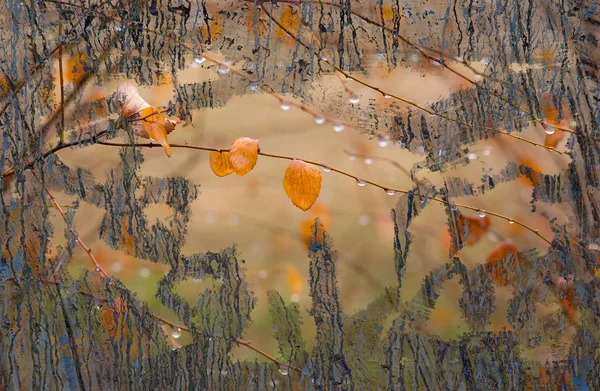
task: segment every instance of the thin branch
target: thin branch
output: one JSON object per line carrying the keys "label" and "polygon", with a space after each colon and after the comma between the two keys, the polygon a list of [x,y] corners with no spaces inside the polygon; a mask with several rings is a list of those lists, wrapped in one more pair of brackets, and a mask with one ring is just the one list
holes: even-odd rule
{"label": "thin branch", "polygon": [[[425,49],[414,43],[397,31],[388,27],[381,23],[352,10],[351,9],[350,13],[370,24],[381,28],[391,33],[409,46],[416,50],[426,59],[439,64],[453,73],[470,83],[478,89],[482,88],[476,81],[469,78],[452,67],[443,61],[443,52],[433,49]],[[571,133],[576,133],[574,130],[556,125],[536,117],[534,114],[522,109],[493,90],[486,90],[487,93],[490,93],[503,101],[513,107],[532,117],[533,121],[538,123],[544,127],[549,126],[556,129]],[[478,76],[488,78],[500,83],[514,90],[514,86],[509,84],[502,80],[480,72],[475,69],[466,61],[455,57],[456,61],[464,65]],[[279,0],[278,3],[296,4],[309,3],[320,4],[332,6],[337,8],[341,8],[341,4],[320,0]],[[436,53],[439,57],[434,57],[429,55],[426,50]],[[266,11],[266,13],[273,19]],[[296,39],[293,35],[292,38]]]}
{"label": "thin branch", "polygon": [[[59,45],[59,63],[60,85],[60,97],[61,107],[64,107],[64,101],[65,103],[64,94],[64,86],[63,63],[63,47],[62,42]],[[65,125],[65,115],[64,108],[61,112],[61,122],[60,143],[64,143]],[[59,26],[59,40],[61,40],[63,32],[62,22]]]}
{"label": "thin branch", "polygon": [[[431,115],[441,118],[459,125],[468,127],[472,129],[479,129],[489,131],[497,131],[495,128],[486,126],[478,127],[472,124],[464,122],[458,119],[425,107],[411,100],[390,92],[385,91],[381,88],[371,84],[365,80],[356,77],[336,66],[330,58],[324,59],[314,53],[318,62],[323,62],[329,65],[333,70],[338,72],[345,76],[347,79],[351,79],[360,84],[368,88],[377,92],[386,97],[391,97],[418,109],[419,110]],[[307,50],[311,52],[310,47],[301,40],[292,32],[284,26],[263,6],[260,6],[261,10],[282,30]],[[572,133],[574,133],[571,129],[559,129]],[[558,151],[554,149],[548,149],[550,150],[558,153]],[[551,125],[544,121],[543,125]]]}
{"label": "thin branch", "polygon": [[349,156],[357,157],[363,159],[371,159],[375,161],[381,161],[386,162],[397,168],[406,175],[413,181],[413,177],[410,172],[406,168],[396,161],[390,158],[383,157],[374,155],[355,153],[351,151],[344,149],[343,152]]}
{"label": "thin branch", "polygon": [[[353,179],[358,182],[369,184],[388,192],[407,194],[414,193],[410,190],[402,189],[382,185],[373,181],[365,179],[321,162],[317,162],[310,160],[284,155],[267,153],[259,150],[258,154],[270,158],[286,160],[300,160],[332,171]],[[504,215],[495,212],[489,211],[463,204],[451,204],[457,207],[491,215],[507,221],[512,224],[516,224],[532,232],[552,246],[552,242],[541,234],[539,229],[535,229],[520,221]],[[97,143],[102,145],[118,147],[128,147],[161,148],[161,144],[147,143],[116,143],[112,142],[98,141]],[[208,151],[225,152],[229,152],[229,149],[222,149],[210,147],[188,144],[169,144],[173,148],[181,148]],[[449,202],[440,198],[433,197],[428,199],[442,204],[449,205]]]}
{"label": "thin branch", "polygon": [[[54,196],[48,188],[33,171],[31,171],[32,175],[38,180],[45,190],[51,201],[57,209],[61,215],[67,226],[69,230],[79,244],[84,250],[95,265],[95,270],[105,277],[110,279],[111,277],[101,266],[93,254],[90,248],[83,242],[78,234],[69,222],[67,218],[66,214]],[[56,273],[59,270],[55,270]]]}

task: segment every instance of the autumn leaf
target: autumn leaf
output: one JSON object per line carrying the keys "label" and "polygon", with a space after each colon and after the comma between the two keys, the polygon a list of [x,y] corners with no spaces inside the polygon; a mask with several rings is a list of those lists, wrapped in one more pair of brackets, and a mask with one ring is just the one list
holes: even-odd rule
{"label": "autumn leaf", "polygon": [[209,159],[211,169],[216,176],[223,177],[229,175],[234,172],[234,170],[230,162],[230,156],[229,152],[223,152],[211,151]]}
{"label": "autumn leaf", "polygon": [[556,129],[554,133],[550,134],[546,134],[544,145],[546,146],[555,148],[558,144],[565,136],[566,132]]}
{"label": "autumn leaf", "polygon": [[229,155],[229,160],[234,171],[239,176],[243,176],[247,174],[255,167],[258,157],[259,144],[257,140],[246,137],[242,137],[235,140],[232,144]]}
{"label": "autumn leaf", "polygon": [[[486,216],[482,217],[476,216],[472,217],[464,216],[458,212],[457,221],[457,230],[456,234],[460,237],[462,241],[468,245],[474,245],[480,240],[482,236],[486,234],[491,223],[490,217]],[[452,239],[452,235],[449,235],[450,252],[455,253],[458,251],[457,244]]]}
{"label": "autumn leaf", "polygon": [[497,244],[497,245],[487,257],[487,266],[493,279],[501,286],[505,286],[511,284],[518,272],[522,263],[522,256],[514,244],[511,240],[506,240]]}
{"label": "autumn leaf", "polygon": [[167,156],[171,157],[171,148],[167,140],[167,135],[174,130],[176,123],[166,117],[159,107],[149,107],[140,111],[136,116],[141,117],[133,123],[140,122],[141,126],[135,127],[136,134],[141,137],[150,139],[159,143],[163,148]]}
{"label": "autumn leaf", "polygon": [[[329,209],[325,205],[317,203],[311,209],[310,216],[305,219],[301,224],[300,229],[301,237],[307,248],[311,247],[310,246],[310,242],[311,238],[322,244],[323,235],[322,231],[327,231],[329,227],[331,216]],[[318,236],[315,240],[314,233],[315,218],[319,218],[319,222],[322,226],[322,230],[319,230]]]}
{"label": "autumn leaf", "polygon": [[88,76],[88,72],[89,66],[87,58],[85,53],[79,53],[67,58],[65,62],[65,73],[64,77],[66,81],[70,82],[79,83]]}
{"label": "autumn leaf", "polygon": [[167,136],[175,129],[176,121],[167,118],[162,110],[157,107],[153,107],[149,104],[140,96],[136,86],[131,83],[125,83],[118,88],[117,93],[117,101],[121,117],[128,121],[134,132],[140,137],[150,139],[159,143],[163,148],[167,156],[171,157],[171,148],[167,140]]}
{"label": "autumn leaf", "polygon": [[318,197],[320,192],[322,180],[320,170],[315,166],[300,160],[294,159],[290,164],[286,170],[283,182],[284,190],[294,205],[305,211],[309,209],[314,203]]}
{"label": "autumn leaf", "polygon": [[10,82],[8,78],[5,73],[0,73],[0,99],[1,99],[8,95],[10,91]]}
{"label": "autumn leaf", "polygon": [[304,282],[302,276],[295,266],[289,264],[288,268],[287,279],[287,283],[293,293],[300,293],[302,290]]}

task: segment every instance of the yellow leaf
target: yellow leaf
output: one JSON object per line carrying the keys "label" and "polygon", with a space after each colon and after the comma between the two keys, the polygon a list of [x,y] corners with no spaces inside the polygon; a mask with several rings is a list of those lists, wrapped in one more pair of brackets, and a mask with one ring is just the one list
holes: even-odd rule
{"label": "yellow leaf", "polygon": [[285,174],[283,183],[285,191],[292,203],[304,211],[308,210],[315,202],[320,192],[322,180],[320,170],[315,166],[300,160],[294,159],[287,169]]}
{"label": "yellow leaf", "polygon": [[243,176],[247,174],[255,167],[258,157],[259,144],[257,140],[245,137],[241,137],[234,141],[231,147],[229,155],[229,160],[234,171],[239,176]]}
{"label": "yellow leaf", "polygon": [[211,169],[216,176],[223,177],[229,175],[234,172],[234,171],[229,159],[229,152],[223,152],[211,151],[209,160]]}

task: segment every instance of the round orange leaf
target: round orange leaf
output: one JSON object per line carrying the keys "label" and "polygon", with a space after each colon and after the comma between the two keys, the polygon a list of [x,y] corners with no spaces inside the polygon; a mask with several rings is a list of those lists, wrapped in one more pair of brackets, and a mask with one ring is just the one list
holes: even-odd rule
{"label": "round orange leaf", "polygon": [[234,171],[239,176],[243,176],[247,174],[255,167],[258,157],[259,142],[257,140],[246,137],[242,137],[235,140],[232,144],[229,155],[229,160]]}
{"label": "round orange leaf", "polygon": [[223,177],[229,175],[234,172],[234,170],[230,162],[229,152],[223,152],[211,151],[209,160],[210,162],[210,167],[214,174],[220,177]]}
{"label": "round orange leaf", "polygon": [[294,205],[305,211],[309,209],[314,203],[318,197],[320,192],[322,179],[320,171],[316,166],[303,161],[294,159],[286,170],[283,182],[284,190]]}

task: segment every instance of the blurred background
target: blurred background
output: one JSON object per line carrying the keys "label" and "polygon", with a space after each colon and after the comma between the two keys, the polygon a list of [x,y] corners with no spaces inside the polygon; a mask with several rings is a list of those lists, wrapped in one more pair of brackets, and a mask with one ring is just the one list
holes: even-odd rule
{"label": "blurred background", "polygon": [[[314,218],[319,217],[329,233],[337,253],[339,287],[345,314],[351,314],[361,309],[395,282],[393,240],[394,228],[390,213],[399,196],[368,185],[360,188],[353,179],[331,172],[324,172],[321,193],[315,205],[305,213],[291,204],[283,189],[282,180],[288,161],[260,157],[255,169],[243,177],[232,175],[220,179],[210,171],[207,152],[176,148],[169,159],[161,148],[144,149],[143,175],[160,177],[181,175],[200,185],[201,194],[192,206],[194,215],[189,225],[185,253],[216,252],[235,244],[246,269],[246,278],[259,301],[252,315],[253,324],[244,336],[266,352],[277,353],[265,294],[270,288],[279,291],[287,302],[298,302],[305,321],[304,326],[309,346],[314,333],[312,319],[307,315],[310,308],[307,244]],[[367,137],[358,129],[348,127],[341,132],[334,132],[330,123],[317,125],[312,116],[295,108],[285,112],[274,97],[258,91],[235,97],[222,109],[195,111],[192,123],[181,124],[169,136],[169,142],[227,148],[236,138],[244,136],[259,139],[261,151],[317,161],[390,187],[410,189],[413,183],[408,173],[425,155],[412,154],[384,137]],[[438,186],[443,186],[444,177],[457,176],[479,183],[483,173],[496,174],[512,160],[553,175],[566,166],[569,158],[508,137],[500,136],[469,147],[468,164],[440,173],[417,170],[417,178],[426,178]],[[176,316],[156,300],[156,283],[167,271],[168,266],[147,262],[110,249],[98,239],[98,231],[103,211],[81,203],[74,225],[105,269],[133,290],[160,315],[177,322]],[[429,272],[448,261],[450,244],[443,205],[433,203],[428,205],[411,226],[413,237],[402,294],[405,301],[411,298]],[[455,74],[430,66],[409,69],[397,68],[390,73],[374,71],[369,74],[368,81],[425,106],[467,86]],[[545,237],[553,237],[544,214],[565,222],[563,211],[536,204],[539,213],[532,213],[531,196],[532,186],[527,178],[496,186],[492,192],[455,201],[506,215],[539,229]],[[509,239],[519,251],[532,247],[544,252],[548,245],[537,236],[516,224],[492,217],[491,224],[478,241],[462,250],[458,255],[469,268],[484,263],[498,244]],[[457,277],[446,284],[428,323],[427,331],[444,339],[454,338],[467,330],[458,305],[461,289]],[[60,158],[69,166],[82,166],[100,179],[119,163],[118,149],[98,145],[84,149],[60,151]],[[165,70],[163,84],[150,88],[140,88],[140,93],[152,106],[165,106],[173,96],[171,77]],[[510,327],[506,321],[507,303],[512,294],[512,287],[496,286],[496,309],[492,317],[491,331]],[[237,77],[231,73],[222,76],[211,66],[192,63],[178,79],[182,82]],[[351,81],[346,84],[360,100],[359,104],[386,104],[386,98]],[[180,284],[179,292],[192,302],[205,289],[219,282],[191,280]],[[339,78],[326,75],[321,84],[335,96],[346,94]],[[78,275],[80,268],[93,268],[84,252],[77,247],[76,260],[70,264],[70,272]],[[539,127],[532,126],[520,135],[539,143],[548,143],[547,134]],[[156,205],[146,210],[150,223],[172,213],[166,205]],[[104,86],[89,86],[91,95],[113,93],[123,79]],[[237,348],[234,353],[240,358],[261,358],[248,349]],[[180,337],[175,331],[172,343],[184,345],[191,337],[184,332]],[[563,150],[567,139],[556,136],[556,149]],[[65,204],[72,201],[64,194],[57,193],[60,202]],[[465,215],[476,218],[476,212],[463,211]],[[475,66],[485,70],[485,60]],[[57,229],[65,224],[56,218]],[[550,106],[545,115],[554,115]]]}

